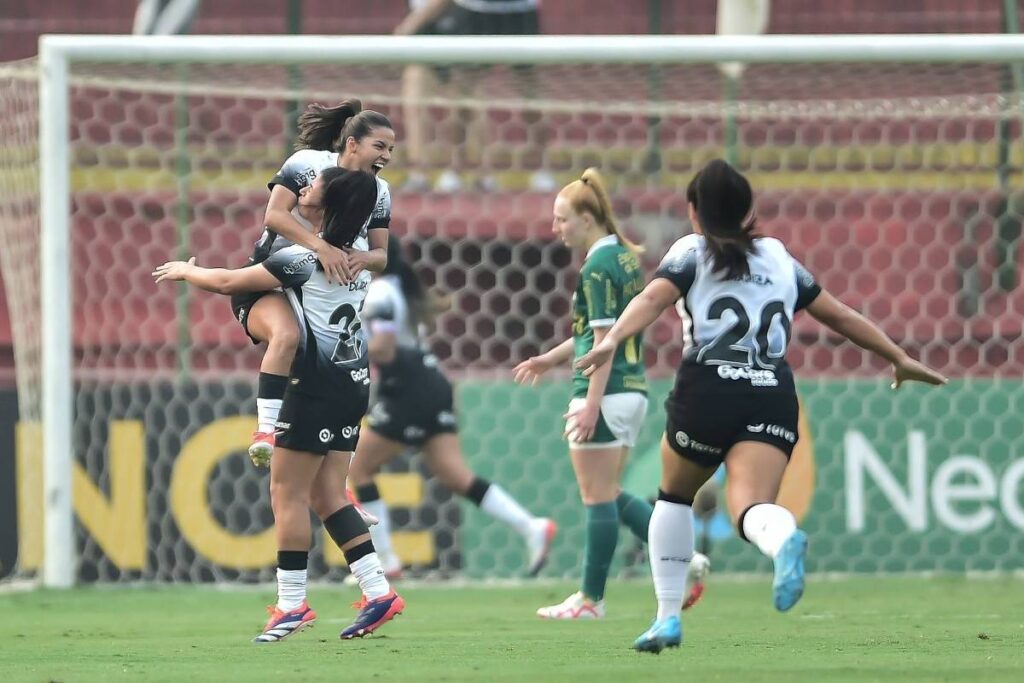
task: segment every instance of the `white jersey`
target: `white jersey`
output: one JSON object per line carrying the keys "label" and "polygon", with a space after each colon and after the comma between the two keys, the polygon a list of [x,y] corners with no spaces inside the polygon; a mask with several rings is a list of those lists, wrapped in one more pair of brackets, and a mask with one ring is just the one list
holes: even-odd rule
{"label": "white jersey", "polygon": [[399,278],[393,275],[384,275],[376,278],[371,282],[366,295],[363,318],[367,321],[370,333],[383,332],[395,333],[397,345],[408,348],[420,348],[423,344],[424,331],[414,320],[402,290]]}
{"label": "white jersey", "polygon": [[328,282],[313,253],[297,244],[276,252],[263,263],[264,267],[279,280],[299,322],[300,342],[292,368],[290,380],[297,390],[310,394],[327,395],[344,390],[353,383],[369,385],[367,349],[360,314],[371,277],[368,271],[361,272],[355,282],[346,285]]}
{"label": "white jersey", "polygon": [[691,234],[677,241],[667,253],[655,275],[670,280],[682,293],[676,305],[683,322],[684,366],[717,367],[718,377],[731,383],[737,380],[755,387],[772,387],[792,384],[791,372],[784,361],[795,313],[810,304],[821,291],[811,274],[789,254],[782,242],[773,238],[755,238],[755,253],[748,255],[749,275],[732,279],[713,271],[703,235]]}
{"label": "white jersey", "polygon": [[[277,185],[283,185],[298,196],[301,189],[312,184],[322,171],[338,165],[339,152],[305,149],[296,152],[287,159],[281,168],[268,184],[268,188],[272,190]],[[386,181],[377,176],[377,204],[353,244],[353,249],[369,251],[368,229],[389,228],[392,204],[389,185]],[[280,250],[292,246],[293,243],[265,227],[261,236],[257,243],[249,263],[258,263]],[[299,215],[296,207],[291,214],[305,226],[310,227],[308,222]]]}

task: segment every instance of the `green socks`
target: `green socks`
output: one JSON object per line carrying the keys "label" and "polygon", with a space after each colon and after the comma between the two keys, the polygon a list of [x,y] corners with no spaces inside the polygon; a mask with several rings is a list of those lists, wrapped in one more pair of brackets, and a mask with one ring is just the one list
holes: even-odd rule
{"label": "green socks", "polygon": [[653,513],[653,507],[645,500],[623,491],[616,500],[619,517],[624,525],[625,524],[640,541],[648,542],[648,530],[651,517]]}
{"label": "green socks", "polygon": [[[619,508],[615,501],[586,506],[586,540],[582,590],[586,596],[596,601],[603,599],[608,574],[618,540],[619,526]],[[650,517],[650,509],[648,505],[647,521]]]}

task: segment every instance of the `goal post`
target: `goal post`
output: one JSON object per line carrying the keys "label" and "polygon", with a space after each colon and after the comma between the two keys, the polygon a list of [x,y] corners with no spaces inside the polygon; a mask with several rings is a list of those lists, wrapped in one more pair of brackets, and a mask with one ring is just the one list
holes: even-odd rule
{"label": "goal post", "polygon": [[[39,267],[41,289],[43,508],[44,512],[43,584],[56,587],[71,586],[79,575],[75,547],[82,544],[76,538],[72,511],[73,472],[77,445],[75,444],[75,358],[72,276],[74,264],[72,171],[74,144],[70,132],[74,119],[71,91],[76,78],[75,65],[87,65],[96,71],[81,74],[81,87],[122,88],[131,93],[141,83],[139,90],[156,101],[168,93],[208,97],[209,109],[217,109],[218,86],[206,82],[161,82],[164,65],[228,65],[235,71],[289,65],[371,67],[375,65],[403,66],[411,63],[450,67],[481,65],[564,65],[582,69],[595,80],[617,87],[618,100],[602,101],[602,89],[581,87],[563,98],[556,85],[545,83],[545,93],[534,101],[532,95],[518,95],[513,87],[488,101],[486,94],[432,95],[428,105],[442,108],[444,118],[464,106],[482,111],[497,109],[536,109],[553,117],[576,117],[576,111],[628,118],[635,112],[646,116],[651,110],[674,115],[682,121],[678,157],[695,164],[721,147],[714,123],[727,108],[741,120],[753,121],[751,140],[759,139],[758,129],[777,147],[763,153],[759,148],[742,157],[746,159],[747,169],[769,174],[792,163],[786,145],[799,147],[802,169],[831,162],[816,158],[814,147],[825,139],[830,157],[843,173],[857,164],[844,165],[834,158],[843,155],[842,140],[857,142],[858,134],[850,129],[871,127],[873,116],[914,124],[917,116],[926,130],[947,125],[952,130],[971,125],[972,115],[984,121],[1011,120],[1019,140],[1021,115],[1020,91],[1008,96],[988,72],[975,91],[969,86],[948,94],[940,89],[901,96],[893,86],[875,99],[866,88],[860,95],[844,96],[833,91],[818,98],[813,91],[822,81],[805,70],[788,77],[784,72],[765,77],[760,85],[763,89],[736,102],[700,101],[674,102],[672,90],[659,102],[622,102],[629,90],[601,72],[623,68],[622,78],[629,80],[628,66],[661,65],[671,67],[683,65],[712,66],[733,61],[750,65],[854,64],[867,81],[876,77],[882,83],[887,65],[919,65],[921,69],[973,69],[978,64],[994,69],[1024,61],[1024,35],[830,35],[448,37],[339,36],[42,36],[38,58]],[[489,288],[501,287],[501,272],[491,285],[479,273],[458,273],[458,265],[468,265],[489,237],[497,235],[514,243],[517,235],[536,238],[533,228],[522,229],[517,219],[499,226],[476,241],[481,244],[464,246],[463,237],[473,234],[474,226],[449,226],[428,239],[429,244],[419,252],[429,266],[435,259],[447,259],[440,283],[475,288],[466,295],[465,309],[479,330],[455,321],[458,311],[451,314],[446,329],[454,333],[461,330],[468,338],[444,339],[455,360],[450,365],[460,376],[486,376],[492,369],[504,370],[526,349],[548,348],[550,331],[565,332],[563,303],[548,311],[504,309],[509,317],[533,315],[544,320],[543,332],[505,329],[487,318]],[[620,163],[637,189],[656,208],[632,206],[628,228],[654,240],[656,251],[670,236],[665,234],[666,217],[675,229],[682,229],[677,197],[659,195],[635,170],[632,159]],[[306,90],[293,93],[281,78],[263,82],[255,75],[241,85],[226,87],[235,99],[341,99],[328,93],[351,94],[335,80],[329,87],[317,87],[308,78]],[[835,177],[821,182],[836,182],[836,193],[820,194],[806,201],[781,189],[776,217],[804,202],[798,222],[805,228],[807,221],[803,219],[830,211],[819,205],[833,199],[838,204],[861,201],[859,186],[841,185],[849,179],[837,172]],[[935,166],[935,174],[954,167],[982,175],[990,140],[978,137],[975,151],[970,150],[975,140],[958,141],[955,133],[937,133],[941,145],[922,154],[960,155],[962,163]],[[373,74],[353,75],[351,95],[364,96],[369,107],[381,100],[398,110],[397,71],[386,73],[387,87],[375,89]],[[949,332],[959,321],[953,310],[935,315],[947,349],[934,349],[926,344],[917,349],[954,359],[962,346],[971,346],[969,334],[986,334],[977,330]],[[819,371],[817,357],[843,358],[844,351],[827,350],[825,337],[797,329],[803,336],[800,361]],[[526,221],[544,224],[549,198],[525,192],[509,199]],[[887,281],[879,295],[893,298],[885,313],[898,326],[904,310],[900,306],[942,307],[924,300],[911,302],[900,297],[899,285]],[[430,215],[439,205],[454,213],[459,210],[435,197],[408,200],[420,213],[401,218],[407,225],[416,220],[432,226]],[[835,271],[842,271],[847,260],[862,279],[861,258],[857,256],[858,242],[845,245],[842,257],[834,260]],[[889,148],[885,134],[849,154],[901,155],[902,151]],[[567,149],[569,165],[561,165],[565,179],[584,169],[574,166],[578,160],[602,159],[598,151],[576,154]],[[491,213],[507,209],[500,196],[485,199],[486,205],[474,219],[482,223],[498,220]],[[563,139],[588,138],[586,115],[569,123]],[[980,374],[998,378],[1009,373],[997,360],[978,363]],[[556,283],[562,288],[571,265],[545,273],[545,288]],[[663,372],[673,364],[664,347],[648,354]],[[866,458],[865,472],[876,472],[869,452],[853,447],[862,442],[850,436],[848,452],[856,451]],[[852,376],[878,368],[859,356],[850,364]],[[142,76],[110,72],[110,65],[142,66]],[[180,573],[143,570],[131,575],[145,578],[179,577]],[[1024,361],[1015,345],[1005,351],[1012,364]],[[928,167],[929,159],[906,160],[906,168]],[[395,216],[403,214],[403,195],[395,191]],[[241,106],[227,103],[225,113],[213,113],[225,120]],[[514,144],[507,145],[510,163],[519,164]],[[840,424],[828,429],[841,440],[847,432]],[[528,276],[509,278],[521,287],[533,282]],[[699,154],[685,149],[688,140],[698,140]],[[517,413],[514,422],[533,425],[532,418]],[[803,88],[799,101],[786,100],[786,94]],[[968,351],[984,357],[986,341]],[[891,265],[892,258],[873,254],[870,259]],[[904,163],[879,162],[879,169],[887,163],[897,173]],[[918,199],[894,199],[899,208]],[[658,214],[660,222],[652,229],[649,214]],[[617,157],[607,157],[614,177]],[[616,121],[601,119],[600,126],[615,127]],[[757,168],[749,169],[752,154],[759,159]],[[882,176],[867,179],[870,191]],[[229,175],[227,170],[212,178],[215,183]],[[907,325],[924,325],[927,321],[914,318]],[[951,101],[952,114],[943,111],[944,102]],[[139,400],[158,400],[159,391]],[[140,357],[150,353],[138,341]],[[232,575],[211,571],[214,579]],[[479,444],[482,438],[470,435],[471,443]],[[983,182],[964,176],[963,183]],[[994,323],[977,322],[978,330]],[[147,551],[159,560],[162,551]],[[697,168],[679,170],[680,177]],[[872,68],[880,69],[878,76],[870,76]],[[675,182],[667,189],[682,191]],[[623,193],[634,192],[625,184]]]}

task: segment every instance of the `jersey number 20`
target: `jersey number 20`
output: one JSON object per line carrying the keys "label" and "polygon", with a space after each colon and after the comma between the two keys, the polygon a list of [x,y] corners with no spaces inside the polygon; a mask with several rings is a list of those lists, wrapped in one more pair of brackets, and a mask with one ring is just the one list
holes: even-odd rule
{"label": "jersey number 20", "polygon": [[[712,301],[708,311],[708,318],[712,320],[720,320],[727,311],[731,311],[736,318],[734,324],[719,335],[698,354],[698,362],[716,365],[721,364],[752,367],[755,360],[759,368],[769,370],[775,369],[779,360],[783,357],[790,336],[791,322],[781,301],[768,301],[762,309],[755,329],[751,330],[751,320],[742,303],[732,296],[725,296]],[[782,349],[772,355],[769,345],[769,331],[777,318],[782,327],[783,335]],[[741,343],[752,331],[756,351]]]}

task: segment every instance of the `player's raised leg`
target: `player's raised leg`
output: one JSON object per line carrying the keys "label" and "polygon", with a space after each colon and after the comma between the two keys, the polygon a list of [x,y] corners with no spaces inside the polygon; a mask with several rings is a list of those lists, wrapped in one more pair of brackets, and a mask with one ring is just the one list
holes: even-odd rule
{"label": "player's raised leg", "polygon": [[741,537],[759,548],[774,564],[773,601],[778,611],[787,611],[798,602],[804,591],[805,558],[807,549],[807,535],[797,527],[796,519],[790,511],[774,502],[788,461],[786,454],[773,446],[761,442],[745,441],[737,444],[730,450],[725,460],[728,478],[727,497],[730,509],[739,511],[736,523]]}

